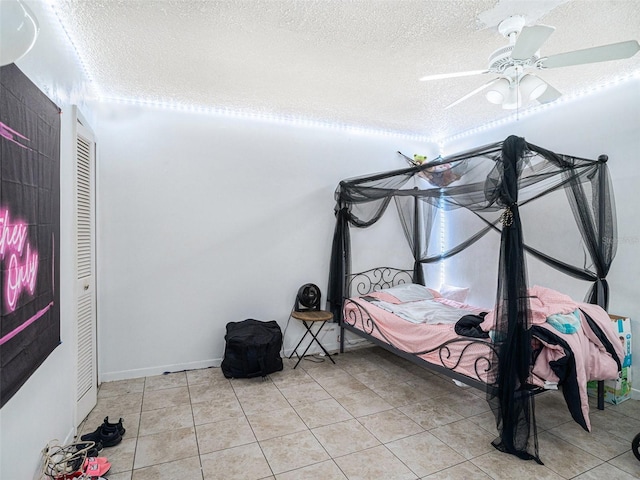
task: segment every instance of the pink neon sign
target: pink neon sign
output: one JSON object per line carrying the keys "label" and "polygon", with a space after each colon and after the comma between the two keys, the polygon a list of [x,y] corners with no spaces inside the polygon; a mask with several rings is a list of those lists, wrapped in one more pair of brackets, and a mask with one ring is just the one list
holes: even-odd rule
{"label": "pink neon sign", "polygon": [[32,150],[19,142],[18,139],[29,141],[29,139],[15,130],[14,130],[4,123],[0,122],[0,136],[10,141],[24,149]]}
{"label": "pink neon sign", "polygon": [[32,296],[35,291],[38,267],[38,252],[31,247],[27,240],[28,226],[23,222],[15,220],[11,221],[8,208],[0,208],[0,260],[5,261],[5,286],[4,297],[10,313],[14,311],[21,293],[28,291]]}

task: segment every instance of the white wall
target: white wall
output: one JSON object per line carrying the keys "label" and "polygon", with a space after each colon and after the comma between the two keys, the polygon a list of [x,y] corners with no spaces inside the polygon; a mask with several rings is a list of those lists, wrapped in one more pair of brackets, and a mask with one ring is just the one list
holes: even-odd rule
{"label": "white wall", "polygon": [[[396,153],[398,149],[409,155],[424,152],[429,146],[397,138],[366,135],[326,128],[316,128],[193,113],[104,104],[96,108],[98,144],[98,262],[99,372],[102,381],[219,364],[223,355],[225,324],[249,318],[278,321],[284,330],[298,287],[307,282],[318,284],[326,300],[329,261],[334,224],[334,192],[340,179],[407,166]],[[411,266],[409,251],[401,232],[396,229],[378,239],[380,257],[400,255],[407,266]],[[291,322],[285,336],[285,352],[294,347],[303,331],[297,321]],[[335,345],[338,333],[334,326],[325,339],[327,346]]]}
{"label": "white wall", "polygon": [[[447,142],[445,154],[451,154],[481,145],[501,140],[512,134],[524,137],[529,142],[556,152],[593,159],[602,154],[607,154],[609,158],[608,164],[612,178],[617,212],[618,236],[618,249],[608,277],[610,288],[609,312],[630,317],[635,340],[633,355],[636,364],[640,365],[640,304],[638,300],[637,280],[640,276],[640,223],[637,212],[640,201],[640,164],[638,160],[640,152],[640,81],[636,79],[622,83],[611,89],[566,103],[556,108],[550,108],[532,116],[527,116],[512,124],[499,127]],[[570,278],[533,260],[528,263],[529,284],[539,283],[566,292],[581,301],[590,287],[588,283]],[[452,260],[447,267],[448,282],[464,284],[474,278],[478,281],[477,288],[481,289],[489,283],[495,284],[495,271],[484,277],[477,277],[478,268],[466,268],[464,261]],[[550,209],[541,213],[539,223],[547,228],[551,220],[558,217],[558,213]],[[640,366],[634,370],[634,397],[640,398]],[[565,249],[577,248],[574,243],[569,243],[567,238],[560,236],[558,246]],[[569,208],[565,200],[563,207]]]}

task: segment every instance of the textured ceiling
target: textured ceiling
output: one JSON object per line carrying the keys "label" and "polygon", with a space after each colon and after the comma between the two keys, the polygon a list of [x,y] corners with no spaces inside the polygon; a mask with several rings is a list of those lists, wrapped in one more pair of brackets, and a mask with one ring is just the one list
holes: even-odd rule
{"label": "textured ceiling", "polygon": [[[543,23],[557,28],[540,50],[543,56],[610,43],[640,38],[640,3],[636,0],[538,0],[470,0],[365,0],[257,0],[235,1],[195,0],[55,0],[54,7],[102,97],[185,104],[219,109],[279,115],[422,135],[433,138],[451,135],[513,114],[487,102],[482,93],[446,111],[445,106],[493,78],[487,75],[423,82],[417,80],[427,74],[486,69],[489,53],[509,42],[496,31],[498,22],[511,15],[524,14],[528,24]],[[565,96],[640,70],[640,53],[631,59],[542,71],[538,73]]]}

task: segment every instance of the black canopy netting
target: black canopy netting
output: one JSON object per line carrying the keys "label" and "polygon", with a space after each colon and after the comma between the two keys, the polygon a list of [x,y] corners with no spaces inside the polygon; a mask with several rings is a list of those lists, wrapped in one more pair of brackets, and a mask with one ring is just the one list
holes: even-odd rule
{"label": "black canopy netting", "polygon": [[[331,258],[328,301],[336,319],[340,318],[343,299],[347,297],[345,275],[350,274],[351,256],[349,226],[363,228],[372,225],[384,215],[393,200],[414,259],[414,282],[425,284],[422,265],[443,260],[463,251],[491,231],[501,234],[495,312],[498,374],[488,382],[487,394],[500,435],[493,443],[496,448],[523,458],[539,460],[538,453],[533,394],[527,383],[531,358],[530,321],[525,257],[527,253],[561,272],[592,283],[585,300],[607,308],[609,293],[606,277],[615,254],[617,242],[614,200],[605,154],[594,160],[558,154],[526,142],[523,138],[511,136],[504,141],[414,167],[342,181],[336,191],[336,222]],[[521,209],[532,201],[553,198],[553,208],[566,209],[566,204],[558,201],[558,191],[566,194],[584,251],[581,261],[559,258],[525,243],[522,232]],[[481,221],[482,226],[470,236],[446,251],[433,254],[429,251],[429,243],[435,212],[465,208]]]}

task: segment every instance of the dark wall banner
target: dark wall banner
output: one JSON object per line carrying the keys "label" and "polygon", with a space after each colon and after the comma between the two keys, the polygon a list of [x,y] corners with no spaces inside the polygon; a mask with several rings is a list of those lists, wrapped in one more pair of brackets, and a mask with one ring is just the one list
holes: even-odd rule
{"label": "dark wall banner", "polygon": [[[13,63],[0,68],[0,408],[11,398],[60,343],[59,278],[60,200],[60,111]],[[46,396],[54,392],[41,392]]]}

